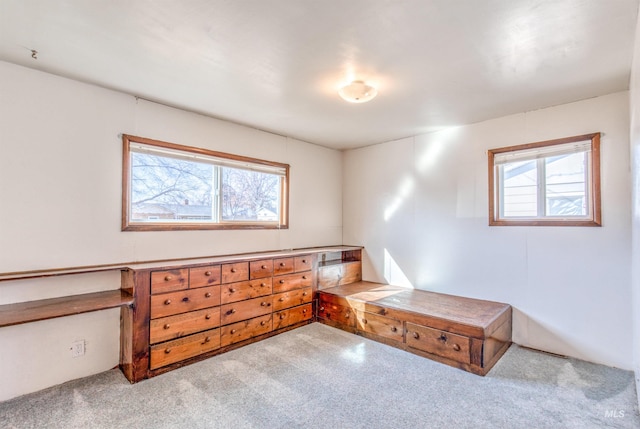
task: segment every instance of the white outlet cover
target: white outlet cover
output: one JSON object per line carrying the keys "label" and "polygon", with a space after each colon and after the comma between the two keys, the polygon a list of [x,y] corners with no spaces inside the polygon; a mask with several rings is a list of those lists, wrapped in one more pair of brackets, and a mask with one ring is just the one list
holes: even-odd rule
{"label": "white outlet cover", "polygon": [[71,353],[72,357],[76,357],[83,356],[85,353],[85,341],[83,340],[79,340],[81,341],[76,341],[71,344]]}

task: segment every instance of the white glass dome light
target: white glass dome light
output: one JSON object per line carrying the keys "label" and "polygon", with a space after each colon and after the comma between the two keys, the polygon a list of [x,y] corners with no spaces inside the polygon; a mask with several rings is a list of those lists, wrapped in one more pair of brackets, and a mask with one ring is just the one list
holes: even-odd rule
{"label": "white glass dome light", "polygon": [[353,103],[363,103],[372,100],[377,94],[377,89],[373,86],[359,80],[356,80],[341,87],[338,91],[339,94],[345,101]]}

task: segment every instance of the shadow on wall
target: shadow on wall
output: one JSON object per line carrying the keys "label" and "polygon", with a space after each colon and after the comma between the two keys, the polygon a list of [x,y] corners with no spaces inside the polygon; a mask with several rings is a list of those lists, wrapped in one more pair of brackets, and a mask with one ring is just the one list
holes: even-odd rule
{"label": "shadow on wall", "polygon": [[374,282],[393,285],[407,288],[416,289],[407,276],[388,250],[384,247],[383,251],[382,272],[380,272],[374,260],[369,253],[365,250],[362,255],[363,273],[367,273],[367,278],[363,280]]}
{"label": "shadow on wall", "polygon": [[578,337],[572,336],[571,332],[564,331],[560,331],[551,324],[547,323],[535,318],[512,305],[513,311],[513,322],[512,341],[519,345],[530,348],[561,356],[568,356],[593,362],[593,356],[600,356],[601,362],[594,362],[598,363],[615,360],[615,356],[605,356],[603,350],[594,348],[593,346],[580,342]]}
{"label": "shadow on wall", "polygon": [[410,288],[415,288],[411,282],[397,263],[386,248],[384,250],[384,277],[387,283],[390,284]]}

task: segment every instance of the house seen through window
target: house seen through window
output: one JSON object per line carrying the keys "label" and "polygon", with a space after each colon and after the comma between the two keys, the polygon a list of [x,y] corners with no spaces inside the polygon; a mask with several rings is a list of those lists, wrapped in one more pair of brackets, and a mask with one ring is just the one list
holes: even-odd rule
{"label": "house seen through window", "polygon": [[287,228],[287,208],[288,165],[177,145],[124,135],[126,169],[124,182],[123,229],[127,230],[144,229],[222,229],[245,228]]}
{"label": "house seen through window", "polygon": [[599,141],[600,133],[490,150],[489,155],[490,181],[490,225],[584,225],[595,226],[600,225]]}

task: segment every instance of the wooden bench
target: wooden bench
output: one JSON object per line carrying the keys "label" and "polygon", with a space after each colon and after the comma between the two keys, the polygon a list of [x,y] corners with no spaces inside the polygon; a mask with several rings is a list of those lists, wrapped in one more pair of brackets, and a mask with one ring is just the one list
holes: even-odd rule
{"label": "wooden bench", "polygon": [[512,310],[510,305],[494,302],[362,281],[335,287],[319,290],[317,311],[318,321],[473,373],[484,376],[505,352],[511,344]]}

